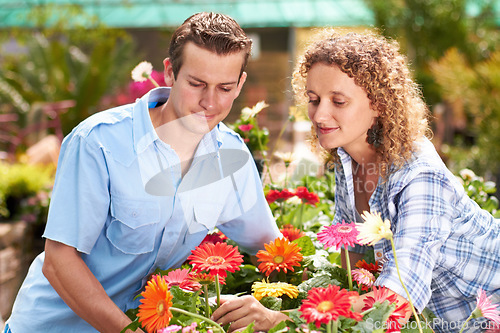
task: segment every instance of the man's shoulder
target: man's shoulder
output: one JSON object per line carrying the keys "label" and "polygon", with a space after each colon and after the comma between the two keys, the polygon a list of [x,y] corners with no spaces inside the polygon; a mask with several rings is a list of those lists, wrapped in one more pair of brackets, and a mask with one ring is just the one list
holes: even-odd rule
{"label": "man's shoulder", "polygon": [[131,125],[132,121],[132,105],[125,105],[98,112],[88,117],[73,129],[73,134],[83,137],[87,137],[98,132],[102,132],[103,129],[107,129],[111,126],[113,126],[113,131],[119,131],[121,127],[127,127]]}

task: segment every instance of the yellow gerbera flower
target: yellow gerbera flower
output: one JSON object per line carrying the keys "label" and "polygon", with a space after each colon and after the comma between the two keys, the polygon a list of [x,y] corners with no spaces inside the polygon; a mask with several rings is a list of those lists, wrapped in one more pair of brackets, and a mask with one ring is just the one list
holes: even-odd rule
{"label": "yellow gerbera flower", "polygon": [[358,241],[361,244],[367,244],[372,246],[383,238],[388,239],[392,238],[393,234],[390,228],[390,221],[388,220],[383,221],[380,213],[371,213],[364,210],[362,217],[366,222],[357,224],[359,232]]}
{"label": "yellow gerbera flower", "polygon": [[271,283],[263,281],[261,282],[254,282],[252,286],[252,291],[254,291],[254,297],[260,301],[264,297],[279,297],[285,294],[291,298],[296,298],[299,292],[297,287],[291,284],[280,282]]}

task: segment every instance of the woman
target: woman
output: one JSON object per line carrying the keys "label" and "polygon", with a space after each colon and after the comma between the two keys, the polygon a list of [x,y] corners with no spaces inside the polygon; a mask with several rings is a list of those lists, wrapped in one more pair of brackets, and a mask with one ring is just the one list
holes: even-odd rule
{"label": "woman", "polygon": [[[334,224],[344,221],[363,222],[360,216],[363,211],[380,212],[382,218],[390,220],[402,278],[419,313],[427,306],[438,318],[430,324],[436,332],[457,332],[476,306],[476,298],[480,288],[500,300],[500,222],[483,210],[465,194],[462,186],[441,160],[432,144],[425,136],[430,133],[427,120],[428,111],[417,85],[413,81],[405,59],[399,52],[397,43],[373,34],[330,33],[311,45],[302,57],[294,74],[294,88],[298,97],[305,97],[317,143],[330,155],[335,163],[336,191]],[[260,306],[249,296],[246,300],[229,301],[214,312],[214,318],[222,323],[235,322],[248,324],[250,316],[256,314],[260,321],[259,330],[269,329],[284,318]],[[406,301],[406,294],[398,278],[390,241],[383,240],[374,245],[375,258],[383,263],[383,269],[374,285],[384,286],[396,295],[401,305]],[[355,263],[367,248],[358,247],[352,250],[350,263]],[[361,296],[353,308],[359,312],[368,293]],[[478,323],[468,323],[472,331],[478,331]]]}
{"label": "woman", "polygon": [[[335,163],[336,191],[334,224],[343,220],[362,222],[360,215],[363,211],[380,212],[383,219],[390,219],[401,274],[416,309],[421,312],[426,306],[441,319],[435,321],[435,331],[449,332],[461,327],[458,323],[465,320],[474,309],[479,288],[500,299],[500,222],[483,210],[464,193],[463,187],[441,160],[432,144],[426,137],[429,132],[427,119],[428,111],[417,86],[412,79],[405,58],[399,53],[397,43],[373,34],[333,33],[309,46],[294,75],[294,88],[298,95],[307,98],[309,116],[319,145],[331,155]],[[383,261],[383,269],[375,284],[387,287],[402,299],[406,294],[398,278],[390,242],[385,239],[374,245],[375,259]],[[356,262],[360,255],[354,253],[351,262]],[[366,249],[360,248],[353,251],[362,252]]]}

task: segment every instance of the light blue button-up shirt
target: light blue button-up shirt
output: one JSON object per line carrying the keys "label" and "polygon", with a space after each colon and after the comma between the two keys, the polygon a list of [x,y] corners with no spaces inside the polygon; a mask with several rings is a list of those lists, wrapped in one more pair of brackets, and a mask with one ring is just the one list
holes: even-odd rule
{"label": "light blue button-up shirt", "polygon": [[[43,237],[75,247],[112,300],[124,311],[138,306],[139,301],[133,299],[145,284],[147,277],[158,267],[163,269],[179,267],[190,253],[203,239],[207,233],[216,227],[239,244],[240,248],[252,254],[263,248],[263,244],[281,236],[264,196],[259,176],[250,153],[240,137],[221,123],[202,138],[188,172],[182,178],[179,158],[170,146],[159,139],[149,116],[148,103],[167,100],[170,88],[156,88],[135,103],[95,114],[80,124],[67,136],[62,144],[46,229]],[[96,332],[91,326],[77,316],[61,299],[40,271],[45,257],[43,252],[34,261],[20,290],[8,323],[13,332]]]}
{"label": "light blue button-up shirt", "polygon": [[[425,138],[418,146],[418,150],[411,159],[399,170],[391,174],[385,182],[380,180],[369,202],[371,212],[381,212],[381,218],[390,220],[401,276],[411,296],[414,306],[421,312],[427,305],[440,319],[435,322],[433,327],[436,332],[451,332],[455,330],[450,327],[464,321],[474,309],[479,288],[485,290],[496,302],[500,301],[500,221],[484,210],[468,197],[458,180],[447,168],[440,158],[431,142]],[[336,213],[333,223],[356,220],[356,216],[352,164],[352,158],[342,149],[338,149],[342,166],[336,166],[336,194],[335,201]],[[374,245],[376,259],[382,259],[383,269],[375,284],[387,287],[406,298],[406,293],[399,280],[390,241],[384,239]]]}

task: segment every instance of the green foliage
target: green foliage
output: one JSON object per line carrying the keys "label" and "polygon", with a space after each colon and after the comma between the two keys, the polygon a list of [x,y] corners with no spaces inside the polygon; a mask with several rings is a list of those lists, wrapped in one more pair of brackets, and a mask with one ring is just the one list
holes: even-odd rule
{"label": "green foliage", "polygon": [[[124,31],[102,27],[97,24],[89,30],[77,24],[70,25],[60,12],[49,12],[62,10],[71,13],[78,12],[78,8],[64,7],[47,7],[43,13],[34,11],[33,16],[39,28],[37,32],[17,30],[9,36],[24,43],[25,53],[3,56],[2,61],[2,70],[0,74],[0,104],[4,110],[19,114],[19,127],[26,127],[31,120],[37,103],[54,102],[64,100],[73,100],[77,103],[74,108],[61,116],[63,132],[68,133],[77,123],[105,107],[101,102],[104,95],[113,93],[128,80],[129,72],[123,68],[132,68],[136,61],[132,57],[132,40]],[[51,22],[57,16],[59,21]]]}
{"label": "green foliage", "polygon": [[40,218],[46,218],[39,215],[45,214],[48,208],[49,200],[49,192],[53,183],[54,177],[54,168],[38,165],[32,165],[19,163],[11,164],[0,162],[0,216],[13,218],[17,217],[24,212],[37,213],[36,221]]}
{"label": "green foliage", "polygon": [[[500,51],[493,52],[487,60],[472,64],[468,61],[465,56],[456,49],[451,49],[438,61],[432,63],[431,68],[446,100],[451,105],[455,105],[454,113],[464,112],[471,121],[467,122],[467,130],[475,139],[476,152],[470,147],[462,147],[469,155],[467,159],[473,165],[466,165],[470,168],[476,166],[475,170],[482,174],[489,172],[496,176],[500,171]],[[460,149],[450,149],[449,152],[454,151],[457,153],[451,158],[457,158]]]}
{"label": "green foliage", "polygon": [[422,84],[425,97],[432,104],[440,102],[441,96],[435,81],[437,77],[429,71],[428,66],[430,61],[439,59],[449,48],[456,48],[466,55],[467,59],[472,62],[480,61],[486,57],[495,49],[500,37],[496,28],[494,9],[495,0],[490,0],[474,3],[476,13],[471,16],[468,12],[471,1],[461,0],[366,0],[366,5],[374,11],[376,26],[380,27],[385,35],[398,39],[407,53],[416,73],[417,80]]}

